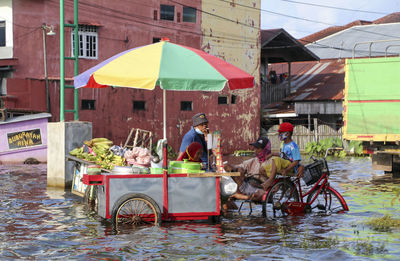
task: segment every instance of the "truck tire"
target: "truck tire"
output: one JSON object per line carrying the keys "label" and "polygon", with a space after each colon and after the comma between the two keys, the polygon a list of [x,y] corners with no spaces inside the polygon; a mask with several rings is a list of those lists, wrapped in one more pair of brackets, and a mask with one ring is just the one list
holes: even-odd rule
{"label": "truck tire", "polygon": [[395,178],[399,178],[400,176],[400,163],[393,163],[392,166],[392,177]]}

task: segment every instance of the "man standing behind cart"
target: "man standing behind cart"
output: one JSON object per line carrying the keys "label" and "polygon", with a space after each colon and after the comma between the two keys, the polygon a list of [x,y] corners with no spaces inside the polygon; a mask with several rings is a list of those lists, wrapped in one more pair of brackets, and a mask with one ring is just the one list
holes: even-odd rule
{"label": "man standing behind cart", "polygon": [[209,169],[209,160],[207,150],[207,143],[205,137],[208,133],[208,121],[204,113],[197,113],[192,117],[193,123],[191,128],[184,136],[180,147],[180,151],[177,158],[180,158],[182,154],[186,151],[186,149],[191,143],[196,142],[200,143],[202,145],[203,151],[201,158],[202,163],[207,167],[204,168]]}

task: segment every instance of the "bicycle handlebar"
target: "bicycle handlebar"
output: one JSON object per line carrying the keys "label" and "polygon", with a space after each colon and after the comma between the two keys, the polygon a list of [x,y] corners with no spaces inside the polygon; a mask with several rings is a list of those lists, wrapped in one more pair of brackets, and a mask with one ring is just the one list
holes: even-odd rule
{"label": "bicycle handlebar", "polygon": [[328,148],[325,153],[324,159],[326,159],[326,158],[328,154],[329,150],[334,149],[332,148]]}

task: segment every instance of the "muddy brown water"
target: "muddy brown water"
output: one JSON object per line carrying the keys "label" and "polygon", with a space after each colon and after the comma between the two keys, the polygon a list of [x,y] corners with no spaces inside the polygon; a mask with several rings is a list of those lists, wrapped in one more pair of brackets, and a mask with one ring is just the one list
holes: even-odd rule
{"label": "muddy brown water", "polygon": [[[277,220],[267,220],[255,215],[250,217],[245,213],[232,212],[215,224],[204,222],[178,222],[164,223],[159,227],[146,227],[113,233],[111,224],[101,219],[83,205],[81,198],[68,192],[46,188],[46,165],[24,165],[0,166],[0,260],[377,260],[400,260],[400,232],[397,228],[389,232],[376,232],[364,223],[370,218],[390,214],[400,219],[400,202],[396,193],[400,187],[399,180],[393,180],[382,172],[372,170],[370,158],[347,158],[345,159],[330,159],[331,177],[331,185],[341,192],[349,205],[350,211],[344,214],[327,214],[315,213],[307,215],[289,217]],[[254,206],[256,212],[262,207]]]}

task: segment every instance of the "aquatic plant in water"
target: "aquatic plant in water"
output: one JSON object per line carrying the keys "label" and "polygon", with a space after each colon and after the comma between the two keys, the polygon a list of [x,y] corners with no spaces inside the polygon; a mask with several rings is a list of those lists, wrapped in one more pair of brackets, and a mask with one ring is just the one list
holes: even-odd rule
{"label": "aquatic plant in water", "polygon": [[285,247],[295,248],[310,249],[330,249],[337,248],[340,242],[337,236],[333,237],[324,238],[318,237],[312,237],[307,229],[305,232],[297,243],[291,242],[288,241],[289,236],[288,232],[285,228],[285,227],[280,224],[278,226],[278,233],[279,233],[282,244]]}
{"label": "aquatic plant in water", "polygon": [[311,235],[307,229],[300,238],[297,243],[288,241],[289,237],[289,233],[285,227],[280,224],[278,226],[278,233],[283,247],[307,249],[337,249],[341,248],[346,251],[356,255],[371,256],[376,255],[380,255],[384,254],[388,252],[385,242],[374,243],[369,237],[365,239],[358,238],[355,240],[340,240],[337,235],[325,238],[321,237],[316,237]]}
{"label": "aquatic plant in water", "polygon": [[400,228],[400,219],[396,219],[391,216],[392,215],[386,214],[384,216],[380,217],[374,217],[367,220],[366,225],[370,227],[372,229],[376,231],[383,232],[391,232],[393,228]]}
{"label": "aquatic plant in water", "polygon": [[386,248],[385,242],[381,242],[376,244],[375,245],[369,237],[365,239],[363,239],[357,238],[355,241],[346,243],[347,244],[343,244],[343,248],[350,251],[354,251],[356,255],[360,255],[369,256],[384,254],[388,252]]}

